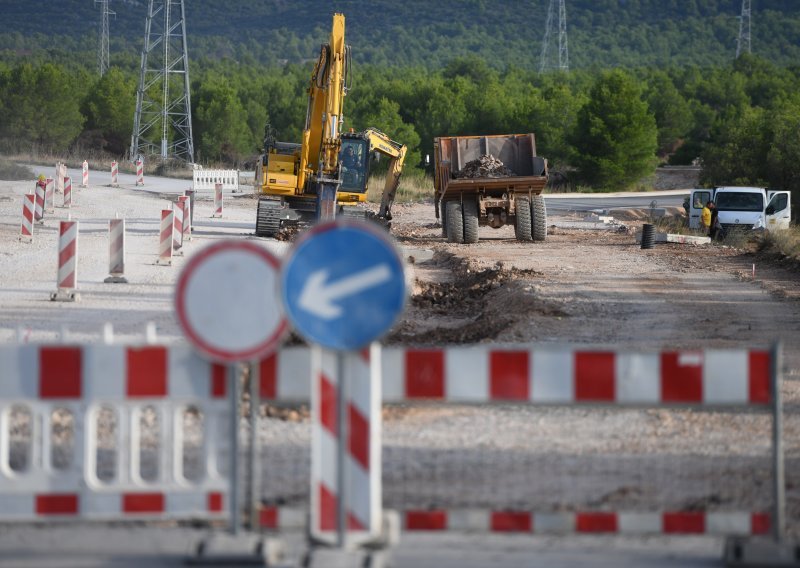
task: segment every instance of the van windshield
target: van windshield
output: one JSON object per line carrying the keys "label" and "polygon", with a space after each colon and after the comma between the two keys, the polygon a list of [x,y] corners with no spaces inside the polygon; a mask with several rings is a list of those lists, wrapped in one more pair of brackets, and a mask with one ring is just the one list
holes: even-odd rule
{"label": "van windshield", "polygon": [[730,192],[719,192],[716,196],[716,208],[720,211],[749,211],[758,212],[763,211],[764,205],[762,195],[758,193]]}

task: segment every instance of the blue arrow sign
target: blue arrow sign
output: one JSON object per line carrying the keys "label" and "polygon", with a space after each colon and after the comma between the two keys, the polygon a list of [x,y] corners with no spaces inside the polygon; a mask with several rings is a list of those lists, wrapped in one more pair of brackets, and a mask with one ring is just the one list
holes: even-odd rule
{"label": "blue arrow sign", "polygon": [[406,290],[402,259],[392,240],[379,228],[368,223],[350,220],[341,220],[319,225],[307,232],[295,245],[283,267],[281,278],[283,299],[288,317],[298,332],[307,340],[335,350],[354,350],[362,348],[388,331],[404,309]]}

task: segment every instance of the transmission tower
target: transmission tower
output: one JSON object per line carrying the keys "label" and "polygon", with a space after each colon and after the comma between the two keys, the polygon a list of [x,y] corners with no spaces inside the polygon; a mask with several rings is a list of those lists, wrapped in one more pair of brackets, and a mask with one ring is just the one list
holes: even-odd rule
{"label": "transmission tower", "polygon": [[568,71],[569,67],[566,16],[565,0],[558,0],[558,59],[557,64],[549,62],[549,56],[551,37],[554,33],[554,21],[556,10],[556,0],[550,0],[547,13],[545,33],[540,56],[539,72],[542,73],[546,70],[553,68]]}
{"label": "transmission tower", "polygon": [[109,50],[109,16],[116,14],[108,9],[110,0],[95,0],[95,4],[100,4],[101,10],[101,19],[99,39],[98,50],[98,67],[101,78],[108,70],[110,61]]}
{"label": "transmission tower", "polygon": [[751,0],[742,0],[741,14],[739,18],[739,33],[737,43],[736,58],[738,59],[742,53],[752,53],[751,46]]}
{"label": "transmission tower", "polygon": [[173,158],[193,162],[194,154],[191,120],[190,86],[184,4],[184,0],[150,0],[146,21],[144,47],[141,57],[141,65],[130,157],[133,161],[140,156],[159,156],[163,160]]}

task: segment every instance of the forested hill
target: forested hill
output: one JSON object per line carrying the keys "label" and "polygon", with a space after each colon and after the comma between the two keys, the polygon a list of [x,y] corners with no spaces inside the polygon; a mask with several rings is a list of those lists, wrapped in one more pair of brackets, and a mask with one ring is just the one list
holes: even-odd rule
{"label": "forested hill", "polygon": [[[437,68],[454,58],[474,53],[501,69],[510,66],[532,69],[538,66],[549,0],[369,0],[185,0],[191,57],[195,60],[229,58],[244,62],[266,64],[312,58],[329,31],[332,12],[339,11],[347,15],[347,38],[357,62],[396,66],[419,65]],[[729,63],[735,55],[741,0],[566,0],[570,65],[573,69],[622,66],[715,65]],[[0,58],[7,61],[38,57],[62,58],[66,51],[81,59],[91,56],[96,46],[101,11],[93,0],[0,0],[3,27],[0,31]],[[752,52],[779,65],[793,65],[800,61],[800,0],[757,0],[753,2]],[[117,14],[111,21],[112,63],[124,67],[136,66],[143,39],[148,0],[111,0],[110,7]]]}

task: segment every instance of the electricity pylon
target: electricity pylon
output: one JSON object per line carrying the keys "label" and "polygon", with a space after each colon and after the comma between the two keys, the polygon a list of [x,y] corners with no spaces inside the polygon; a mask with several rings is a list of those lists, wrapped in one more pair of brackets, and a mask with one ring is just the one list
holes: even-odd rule
{"label": "electricity pylon", "polygon": [[751,46],[751,0],[742,0],[741,14],[739,18],[739,33],[737,43],[736,58],[738,59],[742,53],[752,53]]}
{"label": "electricity pylon", "polygon": [[190,85],[186,34],[184,0],[150,0],[146,22],[144,48],[142,52],[140,75],[130,154],[132,160],[147,156],[158,156],[163,160],[174,158],[193,163],[194,155],[191,118]]}
{"label": "electricity pylon", "polygon": [[110,0],[95,0],[95,4],[100,4],[101,10],[101,20],[98,49],[98,69],[101,77],[107,72],[110,64],[109,35],[109,16],[116,14],[108,9]]}
{"label": "electricity pylon", "polygon": [[565,0],[558,0],[558,59],[557,64],[549,63],[549,54],[551,38],[554,32],[554,20],[556,8],[556,0],[550,0],[546,20],[546,27],[540,57],[539,73],[543,73],[545,70],[553,68],[566,71],[569,71],[569,64],[567,32]]}

